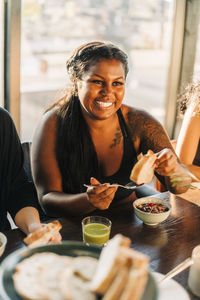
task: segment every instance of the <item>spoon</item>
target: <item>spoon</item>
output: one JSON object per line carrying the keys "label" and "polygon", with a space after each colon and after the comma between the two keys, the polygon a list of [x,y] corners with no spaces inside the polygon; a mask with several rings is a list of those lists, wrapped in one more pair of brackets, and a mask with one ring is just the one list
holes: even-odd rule
{"label": "spoon", "polygon": [[193,263],[193,259],[190,257],[189,257],[174,268],[163,277],[158,283],[160,284],[164,282],[164,281],[173,277],[181,272],[192,265]]}
{"label": "spoon", "polygon": [[[110,185],[111,186],[115,186],[120,187],[125,189],[134,190],[137,188],[137,185],[132,184],[134,183],[128,183],[127,185],[123,185],[115,183]],[[84,186],[88,188],[89,187],[93,187],[95,186],[89,185],[84,184]]]}

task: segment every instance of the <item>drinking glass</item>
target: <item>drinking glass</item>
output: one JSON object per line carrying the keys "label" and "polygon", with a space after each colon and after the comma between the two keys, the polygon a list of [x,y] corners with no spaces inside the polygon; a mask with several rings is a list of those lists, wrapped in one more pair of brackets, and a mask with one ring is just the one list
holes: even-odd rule
{"label": "drinking glass", "polygon": [[195,247],[192,252],[192,257],[193,263],[190,268],[189,273],[188,281],[188,285],[193,294],[199,297],[200,297],[200,245],[199,245]]}
{"label": "drinking glass", "polygon": [[108,218],[100,216],[87,216],[89,217],[85,217],[82,221],[82,228],[83,240],[86,245],[93,245],[104,246],[107,242],[109,240],[111,228],[112,223],[111,222]]}

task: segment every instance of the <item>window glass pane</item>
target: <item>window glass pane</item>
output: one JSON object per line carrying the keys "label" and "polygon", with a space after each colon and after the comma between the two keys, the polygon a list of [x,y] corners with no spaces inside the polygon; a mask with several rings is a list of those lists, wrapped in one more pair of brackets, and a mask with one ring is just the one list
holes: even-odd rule
{"label": "window glass pane", "polygon": [[22,35],[21,58],[21,134],[22,140],[31,138],[36,123],[46,108],[62,94],[68,81],[65,69],[65,62],[73,48],[85,42],[93,40],[108,40],[117,44],[125,50],[129,56],[130,72],[128,76],[126,93],[124,102],[132,106],[139,107],[147,110],[163,123],[165,114],[165,96],[170,53],[170,46],[171,42],[175,0],[83,0],[47,0],[22,0]]}
{"label": "window glass pane", "polygon": [[196,45],[196,49],[195,62],[194,67],[193,80],[195,81],[200,79],[200,24],[199,22],[198,29],[198,36]]}

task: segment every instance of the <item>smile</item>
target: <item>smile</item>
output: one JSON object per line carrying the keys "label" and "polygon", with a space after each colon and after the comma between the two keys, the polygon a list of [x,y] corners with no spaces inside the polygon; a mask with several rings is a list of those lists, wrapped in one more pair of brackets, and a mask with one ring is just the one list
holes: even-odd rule
{"label": "smile", "polygon": [[102,107],[106,107],[106,108],[111,106],[114,104],[111,102],[106,102],[96,101],[97,104]]}

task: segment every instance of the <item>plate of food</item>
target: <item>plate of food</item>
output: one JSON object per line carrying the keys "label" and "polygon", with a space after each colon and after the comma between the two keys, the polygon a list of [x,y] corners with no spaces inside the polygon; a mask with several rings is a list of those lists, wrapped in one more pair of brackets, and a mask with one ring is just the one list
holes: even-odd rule
{"label": "plate of food", "polygon": [[63,300],[68,298],[76,300],[117,299],[128,299],[134,292],[137,300],[158,300],[158,290],[157,285],[151,273],[148,269],[149,258],[145,255],[131,248],[129,239],[119,234],[108,242],[107,246],[101,248],[97,246],[87,246],[80,242],[70,241],[65,241],[60,244],[51,244],[43,246],[18,250],[9,255],[2,263],[0,267],[0,296],[5,300],[17,300],[30,299],[34,300],[41,299]]}

